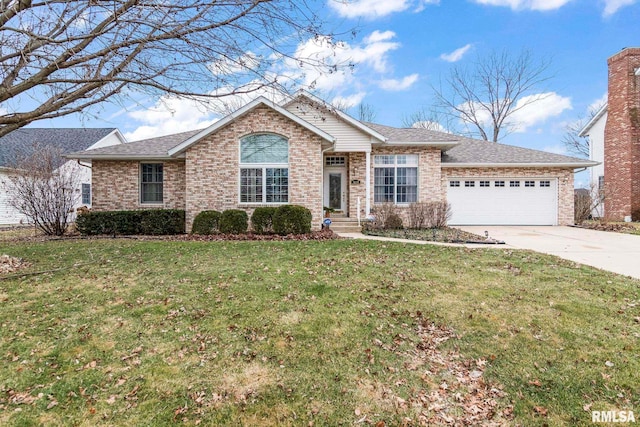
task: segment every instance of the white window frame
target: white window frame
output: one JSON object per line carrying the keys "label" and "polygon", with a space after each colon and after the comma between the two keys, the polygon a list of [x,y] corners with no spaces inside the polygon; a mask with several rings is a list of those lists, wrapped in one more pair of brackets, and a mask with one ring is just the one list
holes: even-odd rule
{"label": "white window frame", "polygon": [[[165,170],[163,162],[141,162],[139,165],[139,203],[142,205],[151,205],[162,206],[164,203],[164,184]],[[159,182],[149,182],[147,183],[143,182],[143,171],[144,165],[162,165],[162,181],[158,183]],[[145,201],[143,197],[144,192],[143,187],[144,184],[162,184],[162,201]]]}
{"label": "white window frame", "polygon": [[[238,203],[242,205],[270,205],[275,206],[288,204],[290,195],[289,173],[290,167],[289,165],[290,153],[287,154],[287,163],[242,163],[242,140],[248,137],[264,135],[271,135],[279,137],[286,141],[289,152],[290,144],[288,138],[280,134],[261,132],[262,133],[257,133],[246,135],[239,139],[238,144],[238,157],[239,161],[238,174]],[[267,169],[286,169],[287,173],[287,191],[286,195],[287,201],[267,202]],[[262,201],[242,201],[242,169],[258,169],[262,171],[262,195]]]}
{"label": "white window frame", "polygon": [[[391,202],[380,201],[376,201],[375,184],[375,169],[382,168],[394,168],[393,199],[393,205],[407,205],[419,201],[420,182],[419,159],[419,154],[382,154],[380,155],[374,155],[374,204],[380,204],[389,203]],[[405,168],[416,168],[416,200],[408,202],[398,202],[398,169],[402,169]],[[403,159],[404,162],[399,163],[399,159]],[[390,160],[394,161],[392,163],[388,162]]]}
{"label": "white window frame", "polygon": [[[82,205],[91,205],[92,197],[91,199],[92,193],[91,184],[89,183],[81,183],[81,201]],[[89,196],[88,197],[88,202],[85,201],[85,195]],[[87,193],[85,193],[85,189],[88,189]]]}

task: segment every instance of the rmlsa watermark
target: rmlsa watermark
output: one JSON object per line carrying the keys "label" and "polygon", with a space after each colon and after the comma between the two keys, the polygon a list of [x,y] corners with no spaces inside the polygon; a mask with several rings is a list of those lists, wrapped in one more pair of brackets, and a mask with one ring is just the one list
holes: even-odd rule
{"label": "rmlsa watermark", "polygon": [[608,411],[592,411],[592,420],[591,418],[592,423],[635,423],[636,421],[635,416],[633,411],[618,410],[612,410]]}

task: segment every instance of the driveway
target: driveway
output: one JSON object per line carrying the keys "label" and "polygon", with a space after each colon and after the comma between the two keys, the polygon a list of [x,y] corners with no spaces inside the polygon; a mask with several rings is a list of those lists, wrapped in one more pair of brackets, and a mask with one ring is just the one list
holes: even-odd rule
{"label": "driveway", "polygon": [[520,249],[527,249],[558,256],[562,258],[616,273],[640,279],[640,236],[626,234],[560,226],[459,226],[460,229],[481,235],[487,230],[490,237],[505,241],[506,245],[500,245],[501,248],[510,247]]}

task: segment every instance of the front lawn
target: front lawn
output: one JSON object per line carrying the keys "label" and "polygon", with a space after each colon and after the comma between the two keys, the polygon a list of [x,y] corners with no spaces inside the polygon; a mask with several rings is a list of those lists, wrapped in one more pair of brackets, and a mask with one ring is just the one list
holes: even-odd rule
{"label": "front lawn", "polygon": [[591,425],[591,410],[632,410],[640,417],[640,282],[531,252],[499,249],[478,250],[368,241],[219,242],[102,240],[0,243],[0,252],[28,261],[27,268],[0,276],[0,425],[286,425],[406,425],[493,422],[504,425]]}

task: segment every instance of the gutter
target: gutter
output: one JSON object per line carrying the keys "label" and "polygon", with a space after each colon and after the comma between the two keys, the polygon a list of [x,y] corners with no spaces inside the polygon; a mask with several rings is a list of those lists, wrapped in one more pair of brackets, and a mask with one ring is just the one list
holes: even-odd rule
{"label": "gutter", "polygon": [[557,168],[585,168],[595,166],[601,163],[597,162],[582,162],[580,163],[441,163],[441,168],[485,168],[489,167],[502,168],[514,167],[521,168],[540,168],[544,167]]}

